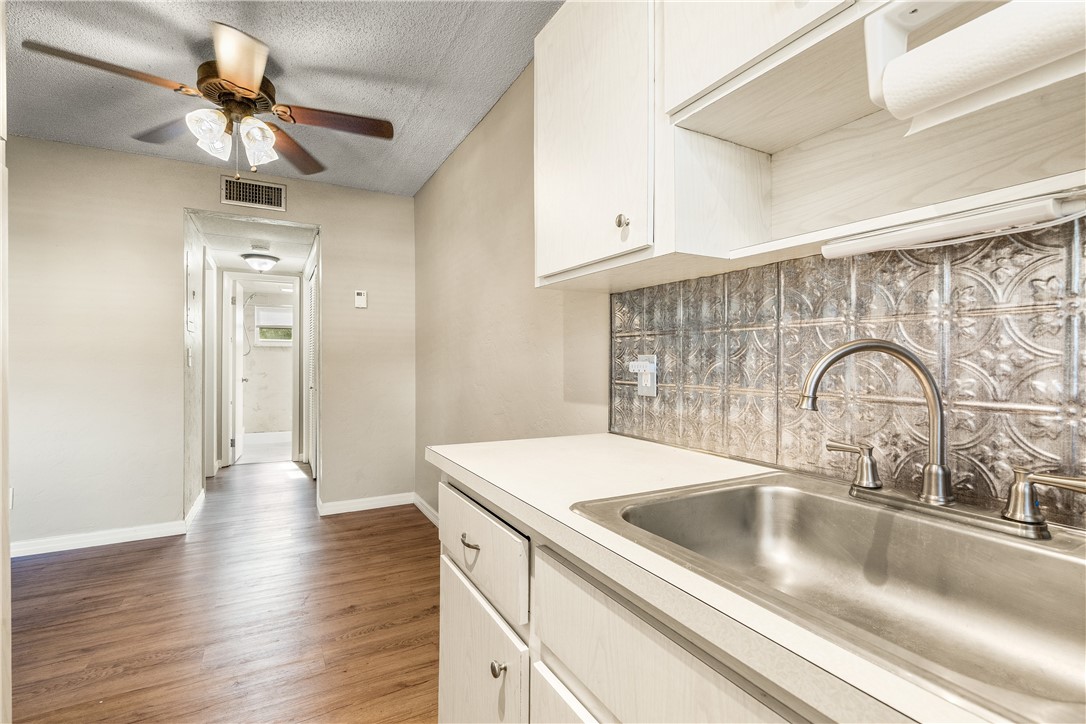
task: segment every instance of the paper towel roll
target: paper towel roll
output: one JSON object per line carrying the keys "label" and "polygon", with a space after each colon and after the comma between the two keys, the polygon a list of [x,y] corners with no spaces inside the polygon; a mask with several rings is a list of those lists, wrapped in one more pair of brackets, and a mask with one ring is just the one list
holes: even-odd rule
{"label": "paper towel roll", "polygon": [[[911,118],[1082,52],[1086,47],[1086,11],[1082,2],[1029,2],[1014,0],[980,17],[890,61],[883,72],[883,91],[887,109],[898,119]],[[1033,88],[1019,89],[1019,94]]]}

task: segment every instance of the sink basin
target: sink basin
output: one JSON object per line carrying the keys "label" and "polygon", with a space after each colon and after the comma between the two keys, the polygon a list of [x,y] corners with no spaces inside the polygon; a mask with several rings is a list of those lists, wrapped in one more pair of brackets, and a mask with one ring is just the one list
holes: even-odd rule
{"label": "sink basin", "polygon": [[841,483],[789,473],[773,473],[739,480],[580,503],[572,510],[857,652],[957,700],[973,702],[983,710],[1014,719],[1086,722],[1086,539],[1077,531],[1054,527],[1051,541],[1027,541],[850,498]]}

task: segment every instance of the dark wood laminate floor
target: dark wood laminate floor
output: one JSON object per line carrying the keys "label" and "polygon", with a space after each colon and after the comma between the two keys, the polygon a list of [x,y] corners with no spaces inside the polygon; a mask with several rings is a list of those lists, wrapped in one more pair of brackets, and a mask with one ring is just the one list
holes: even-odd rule
{"label": "dark wood laminate floor", "polygon": [[437,719],[438,539],[436,528],[412,505],[317,518],[312,481],[293,462],[234,466],[208,482],[206,502],[189,535],[15,559],[12,563],[14,715],[17,721],[142,721],[201,722],[226,721],[424,721]]}

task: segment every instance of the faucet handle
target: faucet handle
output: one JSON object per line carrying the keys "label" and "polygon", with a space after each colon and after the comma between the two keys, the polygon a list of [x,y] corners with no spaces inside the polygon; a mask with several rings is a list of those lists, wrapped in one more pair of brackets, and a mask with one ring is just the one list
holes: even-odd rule
{"label": "faucet handle", "polygon": [[1002,512],[1002,518],[1022,523],[1045,524],[1045,518],[1040,509],[1035,484],[1052,486],[1080,493],[1086,493],[1086,479],[1041,472],[1031,472],[1022,468],[1014,468],[1015,479],[1009,490],[1007,502]]}
{"label": "faucet handle", "polygon": [[882,487],[879,477],[876,463],[873,457],[873,446],[865,443],[852,444],[836,441],[831,441],[826,444],[826,450],[833,452],[844,452],[858,455],[856,474],[853,483],[854,487],[873,489],[878,489]]}

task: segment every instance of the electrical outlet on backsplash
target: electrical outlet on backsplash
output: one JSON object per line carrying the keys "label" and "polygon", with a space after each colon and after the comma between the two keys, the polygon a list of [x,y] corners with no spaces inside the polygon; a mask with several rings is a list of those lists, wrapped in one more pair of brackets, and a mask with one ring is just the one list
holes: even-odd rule
{"label": "electrical outlet on backsplash", "polygon": [[[942,247],[883,252],[838,260],[814,256],[724,274],[612,294],[611,432],[802,470],[813,469],[846,481],[852,479],[853,457],[824,450],[829,439],[871,443],[886,487],[919,493],[921,468],[927,452],[926,410],[919,384],[894,360],[884,355],[853,355],[831,369],[820,388],[818,413],[797,410],[798,390],[809,367],[828,350],[850,339],[873,337],[894,341],[916,352],[933,373],[944,396],[950,463],[960,501],[993,507],[1001,504],[1013,479],[1012,468],[1048,469],[1076,475],[1086,474],[1086,223],[1082,219],[1041,230]],[[1041,503],[1052,521],[1082,526],[1086,517],[1086,497],[1048,488]],[[658,395],[640,398],[627,364],[641,354],[658,355]]]}

